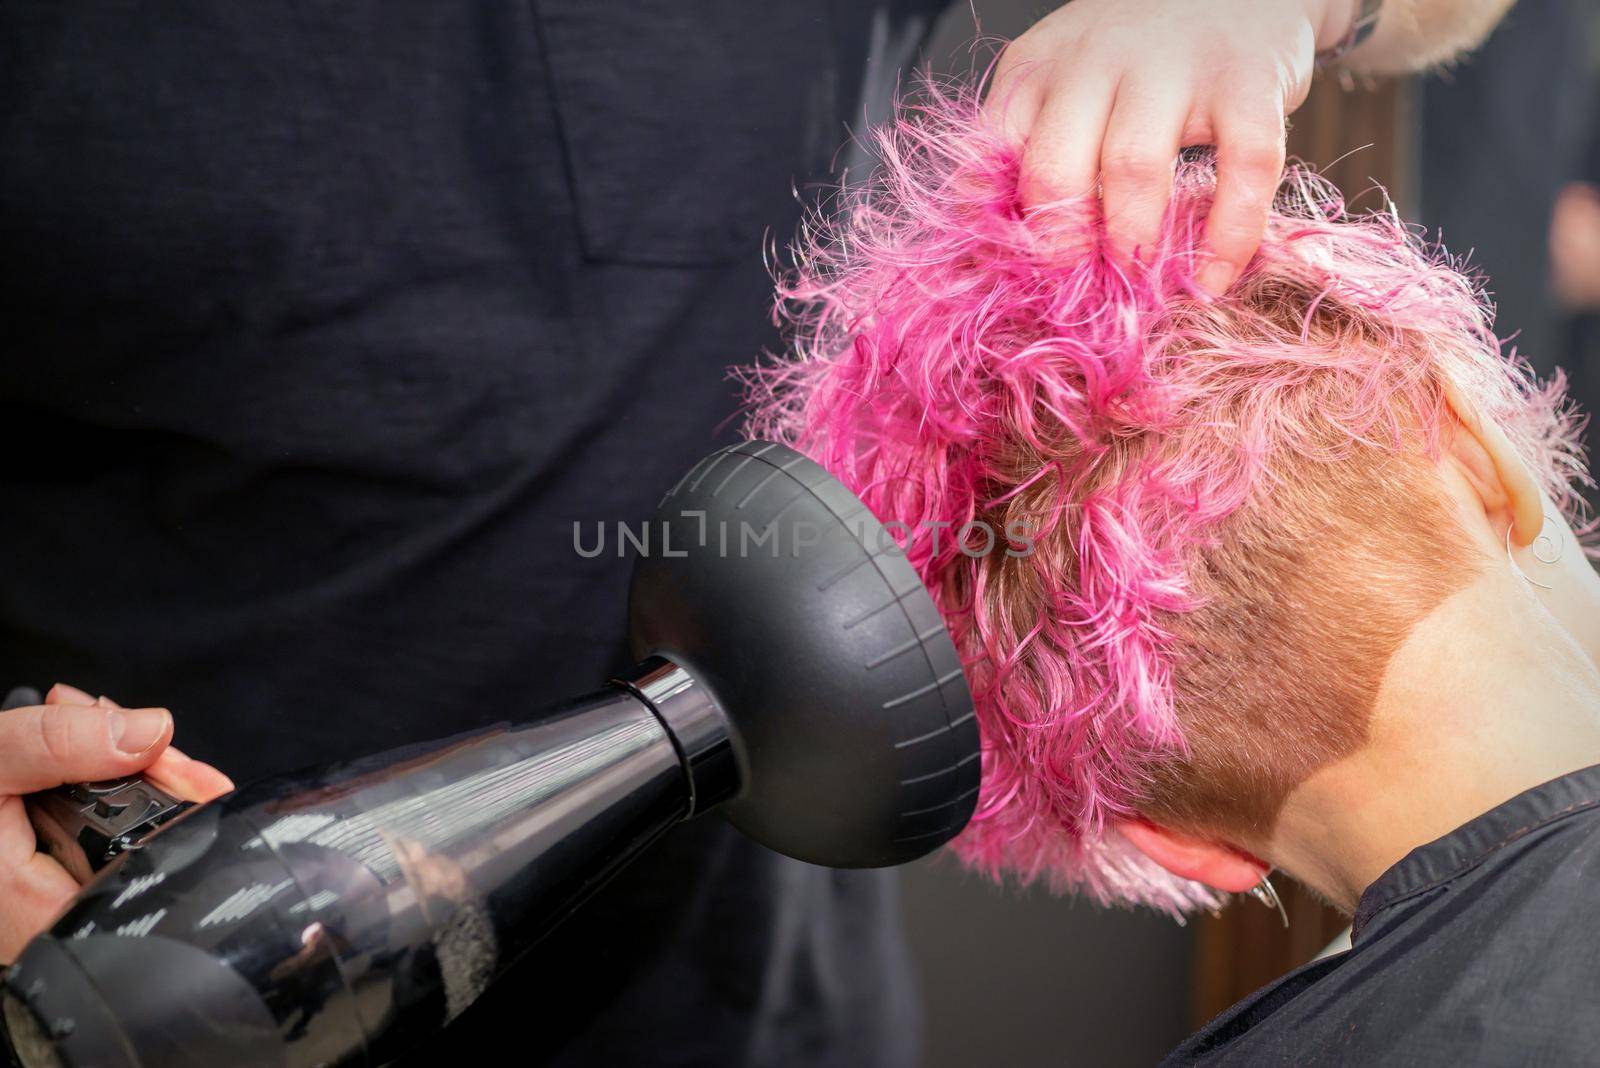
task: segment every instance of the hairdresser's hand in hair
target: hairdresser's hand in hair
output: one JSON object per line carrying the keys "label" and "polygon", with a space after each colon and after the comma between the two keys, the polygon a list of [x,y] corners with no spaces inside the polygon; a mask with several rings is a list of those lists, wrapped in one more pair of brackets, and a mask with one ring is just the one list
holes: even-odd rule
{"label": "hairdresser's hand in hair", "polygon": [[1093,192],[1098,177],[1112,254],[1123,262],[1157,241],[1177,155],[1183,146],[1217,145],[1218,191],[1205,234],[1212,259],[1200,272],[1199,283],[1216,294],[1228,288],[1258,246],[1285,161],[1285,116],[1305,101],[1317,51],[1337,44],[1349,30],[1357,0],[1074,0],[1043,19],[1007,47],[998,65],[986,105],[1014,137],[1025,143],[1020,193],[1025,207]]}
{"label": "hairdresser's hand in hair", "polygon": [[66,783],[108,779],[142,772],[166,791],[187,800],[205,801],[233,789],[232,781],[213,767],[191,759],[170,745],[174,730],[171,714],[165,709],[123,709],[107,698],[97,698],[60,683],[51,690],[43,705],[0,712],[0,962],[13,960],[27,940],[50,923],[79,888],[76,880],[52,858],[36,851],[35,833],[24,809],[22,795]]}

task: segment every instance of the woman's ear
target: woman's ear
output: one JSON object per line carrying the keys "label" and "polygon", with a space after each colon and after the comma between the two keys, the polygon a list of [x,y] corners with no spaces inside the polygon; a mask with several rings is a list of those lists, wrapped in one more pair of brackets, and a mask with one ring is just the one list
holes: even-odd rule
{"label": "woman's ear", "polygon": [[1444,383],[1445,398],[1461,429],[1448,444],[1449,454],[1477,492],[1487,511],[1507,510],[1511,520],[1511,541],[1518,546],[1529,546],[1539,535],[1544,523],[1544,506],[1538,485],[1502,429],[1484,415],[1452,382]]}
{"label": "woman's ear", "polygon": [[1133,819],[1117,823],[1117,829],[1134,847],[1174,875],[1202,883],[1222,892],[1239,893],[1251,890],[1270,870],[1270,866],[1247,853],[1218,841],[1168,829],[1142,819]]}

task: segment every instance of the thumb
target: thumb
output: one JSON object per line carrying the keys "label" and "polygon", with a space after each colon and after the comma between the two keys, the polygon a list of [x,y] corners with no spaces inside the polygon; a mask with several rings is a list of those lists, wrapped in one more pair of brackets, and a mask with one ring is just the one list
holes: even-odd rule
{"label": "thumb", "polygon": [[0,795],[28,793],[66,783],[107,779],[133,774],[155,761],[171,741],[174,726],[169,711],[160,708],[126,709],[51,703],[0,713]]}

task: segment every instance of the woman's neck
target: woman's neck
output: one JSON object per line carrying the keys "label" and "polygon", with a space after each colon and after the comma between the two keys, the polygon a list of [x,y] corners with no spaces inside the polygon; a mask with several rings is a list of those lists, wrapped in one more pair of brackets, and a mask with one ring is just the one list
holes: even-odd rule
{"label": "woman's neck", "polygon": [[1316,772],[1289,797],[1265,851],[1272,862],[1345,909],[1352,911],[1364,888],[1412,849],[1442,836],[1523,791],[1577,769],[1600,763],[1600,672],[1591,653],[1515,576],[1495,569],[1449,599],[1417,626],[1389,663],[1373,713],[1368,742],[1361,750]]}

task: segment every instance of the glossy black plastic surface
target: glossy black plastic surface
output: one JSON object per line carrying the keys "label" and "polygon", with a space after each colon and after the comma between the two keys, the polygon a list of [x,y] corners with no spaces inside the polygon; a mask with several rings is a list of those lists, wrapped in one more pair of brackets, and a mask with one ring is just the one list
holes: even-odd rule
{"label": "glossy black plastic surface", "polygon": [[681,665],[714,694],[730,720],[746,787],[721,809],[737,827],[769,847],[805,861],[837,867],[883,866],[908,862],[944,844],[966,824],[976,803],[980,777],[978,726],[959,658],[933,601],[895,541],[862,502],[818,465],[791,449],[769,442],[747,442],[709,456],[668,493],[656,512],[657,550],[637,561],[629,602],[635,655],[660,654]]}
{"label": "glossy black plastic surface", "polygon": [[617,687],[583,698],[529,724],[500,727],[293,776],[264,780],[186,814],[104,871],[47,935],[33,941],[4,979],[10,1015],[34,1018],[66,1068],[386,1063],[418,1035],[439,1029],[615,870],[688,811],[689,786],[679,755],[656,714],[633,694]]}

